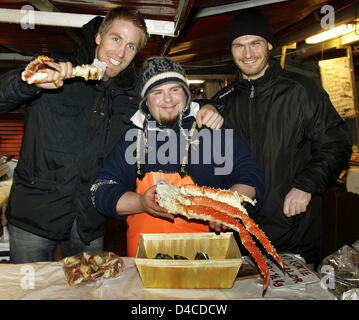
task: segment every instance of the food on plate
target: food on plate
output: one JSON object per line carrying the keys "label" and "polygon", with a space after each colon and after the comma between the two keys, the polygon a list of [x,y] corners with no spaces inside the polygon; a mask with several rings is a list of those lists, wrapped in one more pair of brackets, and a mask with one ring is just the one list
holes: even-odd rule
{"label": "food on plate", "polygon": [[156,189],[157,197],[157,201],[160,206],[168,210],[169,213],[182,215],[190,219],[196,219],[216,222],[226,226],[238,232],[243,245],[250,253],[253,257],[263,277],[263,296],[265,293],[269,283],[269,277],[270,271],[261,252],[258,248],[250,235],[250,233],[258,239],[265,249],[275,260],[284,271],[284,267],[281,259],[273,246],[262,230],[258,226],[248,214],[244,207],[244,203],[256,204],[253,200],[236,192],[229,190],[224,190],[194,185],[186,185],[180,186],[163,184],[159,184]]}
{"label": "food on plate", "polygon": [[124,263],[122,259],[117,255],[112,252],[104,252],[99,254],[93,255],[86,252],[81,253],[81,254],[64,258],[63,262],[63,266],[64,272],[67,278],[68,284],[71,286],[83,283],[95,281],[97,280],[111,278],[121,274],[124,267]]}

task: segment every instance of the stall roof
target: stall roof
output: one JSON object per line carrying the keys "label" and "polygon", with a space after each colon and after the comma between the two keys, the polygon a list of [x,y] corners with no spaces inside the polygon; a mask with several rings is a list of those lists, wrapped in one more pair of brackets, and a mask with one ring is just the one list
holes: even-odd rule
{"label": "stall roof", "polygon": [[[76,48],[81,40],[80,17],[86,20],[95,15],[105,15],[109,9],[120,5],[138,8],[150,25],[151,36],[148,44],[138,57],[136,61],[139,66],[150,55],[167,55],[182,63],[187,70],[204,68],[210,66],[221,66],[230,64],[230,56],[227,43],[227,31],[230,20],[243,9],[251,7],[257,7],[268,16],[275,38],[280,45],[301,41],[306,37],[320,31],[321,26],[320,21],[323,16],[320,11],[323,6],[330,5],[335,11],[335,23],[353,21],[359,13],[358,0],[253,0],[249,1],[217,0],[135,0],[131,1],[81,0],[74,1],[62,0],[33,0],[29,1],[11,0],[2,0],[0,4],[0,66],[22,62],[37,52],[43,52],[60,49],[66,51],[71,51]],[[30,23],[26,24],[26,9],[33,9],[36,18],[34,28],[29,27]],[[42,18],[46,21],[39,24]]]}

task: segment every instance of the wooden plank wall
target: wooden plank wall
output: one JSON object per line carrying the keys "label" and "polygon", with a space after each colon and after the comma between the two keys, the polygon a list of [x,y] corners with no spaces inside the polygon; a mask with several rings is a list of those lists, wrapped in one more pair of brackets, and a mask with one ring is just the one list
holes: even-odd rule
{"label": "wooden plank wall", "polygon": [[10,113],[0,115],[0,156],[14,156],[15,159],[19,159],[19,152],[21,147],[23,131],[24,116],[24,112],[16,112]]}

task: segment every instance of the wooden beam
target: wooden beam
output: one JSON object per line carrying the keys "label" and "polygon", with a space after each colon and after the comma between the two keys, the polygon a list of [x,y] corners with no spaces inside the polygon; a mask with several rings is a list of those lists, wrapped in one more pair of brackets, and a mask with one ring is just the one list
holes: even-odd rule
{"label": "wooden beam", "polygon": [[[85,24],[95,17],[96,15],[79,14],[71,13],[54,12],[42,11],[33,11],[31,13],[37,25],[42,25],[64,27],[81,28]],[[166,36],[175,36],[174,29],[174,22],[172,21],[153,20],[145,19],[145,21],[149,34],[159,35]],[[22,22],[21,10],[13,9],[0,9],[0,22],[11,23],[16,23],[21,24]]]}
{"label": "wooden beam", "polygon": [[251,0],[247,1],[240,1],[236,3],[233,3],[219,6],[211,7],[200,9],[196,15],[195,14],[195,18],[200,18],[209,16],[222,14],[224,13],[236,11],[249,8],[261,6],[275,3],[289,1],[287,0]]}
{"label": "wooden beam", "polygon": [[[28,2],[36,8],[41,11],[50,12],[60,12],[52,3],[47,0],[28,0]],[[67,28],[64,28],[64,32],[68,34],[68,36],[72,39],[79,45],[81,42],[82,41],[80,37],[79,37],[71,30]]]}

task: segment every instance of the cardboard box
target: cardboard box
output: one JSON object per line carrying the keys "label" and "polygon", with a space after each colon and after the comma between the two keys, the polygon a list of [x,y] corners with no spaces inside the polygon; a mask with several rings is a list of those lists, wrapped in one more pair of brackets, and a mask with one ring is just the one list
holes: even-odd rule
{"label": "cardboard box", "polygon": [[[135,261],[137,268],[145,288],[230,288],[232,287],[243,261],[238,247],[232,232],[218,234],[212,233],[178,233],[142,234],[138,246]],[[175,254],[186,257],[190,260],[171,260],[153,259],[159,253],[169,254],[172,258]],[[194,260],[195,254],[200,251],[204,252],[209,256],[209,260]]]}

